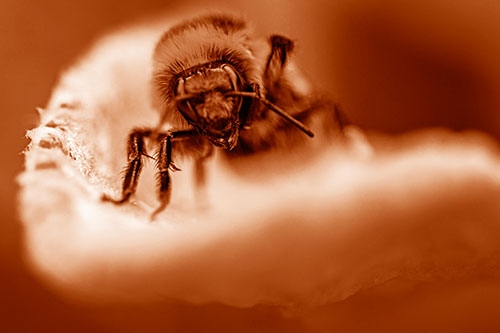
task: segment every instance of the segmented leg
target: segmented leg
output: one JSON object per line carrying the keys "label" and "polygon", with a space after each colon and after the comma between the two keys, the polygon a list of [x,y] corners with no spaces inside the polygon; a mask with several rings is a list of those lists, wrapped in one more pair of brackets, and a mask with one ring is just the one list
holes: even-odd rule
{"label": "segmented leg", "polygon": [[205,185],[206,181],[206,172],[205,163],[208,158],[212,155],[214,150],[212,145],[208,145],[206,151],[201,156],[196,159],[195,164],[195,183],[197,187],[197,188],[201,188]]}
{"label": "segmented leg", "polygon": [[[157,167],[158,169],[158,198],[160,202],[160,206],[153,212],[151,217],[152,219],[167,206],[170,200],[171,191],[169,170],[171,166],[172,160],[171,156],[172,148],[172,136],[168,134],[162,135],[158,138],[160,146],[158,153]],[[173,169],[176,170],[177,168]]]}
{"label": "segmented leg", "polygon": [[180,170],[172,163],[172,141],[188,138],[200,135],[194,130],[184,130],[172,132],[161,133],[151,130],[139,130],[135,129],[129,136],[127,148],[128,158],[127,166],[125,170],[122,188],[122,195],[120,199],[116,199],[112,198],[107,195],[102,195],[102,200],[118,204],[122,204],[128,201],[132,195],[136,192],[138,181],[143,165],[142,156],[151,157],[145,152],[144,139],[147,137],[153,137],[157,139],[159,146],[157,159],[158,177],[158,197],[161,205],[152,213],[152,219],[168,205],[171,191],[169,171],[176,171]]}
{"label": "segmented leg", "polygon": [[195,130],[186,130],[184,131],[178,131],[159,134],[157,139],[159,143],[159,147],[157,160],[158,178],[158,197],[160,204],[151,215],[151,219],[153,220],[157,214],[164,210],[170,201],[171,191],[169,171],[180,171],[174,164],[172,160],[172,141],[199,135]]}
{"label": "segmented leg", "polygon": [[[294,105],[298,105],[300,100],[308,101],[306,107],[302,110],[296,110],[291,115],[298,120],[307,124],[311,118],[324,118],[324,126],[326,130],[338,132],[343,136],[343,130],[346,123],[346,117],[339,109],[338,105],[323,97],[319,96],[312,97],[304,94],[300,91],[295,89],[295,86],[289,82],[284,74],[289,56],[294,47],[294,42],[284,36],[272,35],[269,40],[271,47],[271,51],[268,57],[264,73],[264,82],[267,92],[285,106],[288,104]],[[305,132],[312,137],[308,132],[301,128]]]}
{"label": "segmented leg", "polygon": [[142,156],[146,154],[144,147],[144,137],[151,135],[151,130],[135,130],[130,133],[128,140],[127,151],[128,161],[124,176],[122,188],[122,195],[120,199],[114,199],[106,195],[102,195],[102,200],[111,202],[117,204],[122,204],[128,201],[131,196],[136,192],[138,180],[143,166]]}
{"label": "segmented leg", "polygon": [[291,52],[294,46],[293,41],[283,36],[277,35],[272,35],[270,38],[271,48],[271,52],[268,58],[265,69],[264,74],[264,78],[265,82],[269,85],[267,89],[271,88],[272,85],[280,81],[282,75],[282,71],[287,59],[287,54]]}
{"label": "segmented leg", "polygon": [[318,116],[322,113],[323,124],[326,130],[337,131],[343,136],[344,134],[344,127],[349,123],[347,118],[338,105],[326,99],[318,99],[307,108],[301,111],[294,114],[295,118],[301,121],[307,122],[308,118]]}

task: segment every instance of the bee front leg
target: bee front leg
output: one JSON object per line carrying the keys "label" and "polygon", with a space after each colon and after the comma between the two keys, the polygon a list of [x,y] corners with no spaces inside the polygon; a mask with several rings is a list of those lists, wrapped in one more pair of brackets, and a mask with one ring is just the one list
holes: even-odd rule
{"label": "bee front leg", "polygon": [[214,151],[214,148],[211,144],[206,146],[205,150],[203,152],[200,156],[196,158],[194,165],[194,175],[195,193],[195,197],[197,201],[199,207],[205,207],[208,203],[207,199],[206,182],[206,163],[207,159],[211,157]]}
{"label": "bee front leg", "polygon": [[194,171],[195,171],[194,177],[195,179],[195,183],[198,188],[202,188],[205,185],[206,181],[206,172],[205,163],[208,158],[213,154],[214,149],[212,145],[209,145],[200,157],[197,158],[195,162],[195,167]]}
{"label": "bee front leg", "polygon": [[102,200],[118,204],[122,204],[128,201],[131,196],[136,192],[138,180],[143,167],[142,156],[146,154],[144,147],[144,138],[151,135],[151,130],[138,130],[136,129],[131,132],[128,139],[128,148],[127,146],[128,160],[124,176],[122,188],[122,197],[119,199],[114,199],[106,195],[102,195]]}
{"label": "bee front leg", "polygon": [[157,214],[164,210],[170,201],[171,191],[169,170],[171,169],[174,171],[180,170],[172,163],[172,134],[160,134],[158,138],[160,146],[158,153],[157,165],[158,171],[158,198],[160,202],[160,206],[153,212],[151,216],[151,220],[153,220]]}

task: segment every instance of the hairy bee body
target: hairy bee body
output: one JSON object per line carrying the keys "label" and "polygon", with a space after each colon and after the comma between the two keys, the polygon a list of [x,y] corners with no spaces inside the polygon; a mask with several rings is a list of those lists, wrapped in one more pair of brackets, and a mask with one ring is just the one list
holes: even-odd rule
{"label": "hairy bee body", "polygon": [[157,141],[159,147],[157,156],[160,206],[154,214],[165,208],[169,201],[171,187],[169,172],[178,170],[172,160],[172,156],[184,155],[196,159],[196,178],[199,185],[203,183],[203,162],[216,147],[231,156],[246,154],[272,149],[287,149],[307,142],[313,134],[309,127],[322,136],[342,132],[342,126],[336,108],[310,91],[306,82],[298,72],[290,56],[293,49],[293,42],[284,36],[272,35],[266,40],[253,39],[245,21],[232,15],[213,14],[200,17],[180,23],[165,32],[157,44],[153,54],[152,105],[161,113],[160,122],[156,128],[132,131],[129,137],[128,152],[129,158],[120,200],[104,199],[117,203],[123,203],[134,193],[142,165],[142,159],[145,155],[143,139],[148,138]]}

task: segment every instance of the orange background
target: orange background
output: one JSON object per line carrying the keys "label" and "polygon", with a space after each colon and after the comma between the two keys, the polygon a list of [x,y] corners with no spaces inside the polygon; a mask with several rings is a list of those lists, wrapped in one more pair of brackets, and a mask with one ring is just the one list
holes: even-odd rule
{"label": "orange background", "polygon": [[[331,93],[352,121],[365,128],[391,132],[400,132],[427,126],[444,126],[456,129],[477,128],[500,138],[500,93],[500,53],[499,32],[500,5],[496,0],[467,1],[428,0],[405,2],[395,0],[327,1],[219,1],[223,6],[241,10],[254,22],[259,33],[279,32],[297,40],[297,57],[303,69],[319,88]],[[133,331],[147,324],[151,330],[164,320],[163,311],[168,310],[171,325],[185,328],[191,326],[193,317],[216,329],[220,319],[227,325],[244,325],[248,328],[267,325],[270,329],[300,331],[300,325],[291,320],[281,320],[278,312],[265,309],[239,310],[219,306],[162,308],[110,307],[103,309],[90,309],[66,303],[49,292],[28,273],[21,262],[21,228],[15,213],[15,176],[22,168],[21,152],[27,143],[24,137],[25,130],[36,125],[37,117],[35,107],[45,105],[61,71],[71,63],[103,30],[165,10],[188,7],[204,9],[211,8],[207,2],[193,1],[130,0],[110,1],[85,0],[66,1],[58,0],[33,1],[25,0],[1,0],[0,5],[0,56],[1,72],[0,91],[2,156],[0,186],[2,222],[0,226],[0,255],[1,325],[7,325],[15,331],[49,331],[76,330],[87,331],[91,329]],[[397,306],[387,301],[378,315],[365,316],[367,328],[376,324],[386,329],[402,323],[387,321]],[[349,307],[364,309],[371,305],[380,306],[369,295],[339,307],[336,313],[350,313],[352,322],[344,319],[344,326],[352,328],[361,324],[352,317]],[[460,316],[460,309],[447,311],[440,323]],[[125,312],[130,321],[125,325],[121,320]],[[425,308],[425,300],[420,299],[421,305],[418,310]],[[408,309],[406,320],[412,319]]]}

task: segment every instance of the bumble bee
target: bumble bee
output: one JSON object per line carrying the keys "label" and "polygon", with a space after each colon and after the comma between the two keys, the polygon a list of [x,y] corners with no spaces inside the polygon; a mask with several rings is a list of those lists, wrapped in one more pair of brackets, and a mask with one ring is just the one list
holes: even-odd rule
{"label": "bumble bee", "polygon": [[[119,204],[126,203],[135,192],[145,157],[150,157],[145,150],[145,139],[149,137],[157,146],[158,197],[160,204],[152,216],[163,210],[169,203],[171,190],[170,181],[170,172],[181,170],[174,165],[172,156],[178,154],[188,155],[195,159],[195,180],[200,187],[204,181],[204,161],[217,147],[230,156],[237,156],[271,149],[288,148],[314,136],[309,124],[322,134],[334,132],[341,133],[343,125],[336,107],[325,100],[309,92],[290,58],[294,45],[293,41],[281,35],[272,35],[265,41],[251,38],[247,23],[243,19],[227,14],[211,14],[188,20],[174,26],[165,32],[156,45],[153,56],[152,89],[152,104],[160,113],[160,121],[157,127],[132,130],[128,138],[128,160],[123,181],[121,199],[115,199],[104,195],[103,200]],[[168,123],[170,130],[163,130]]]}

